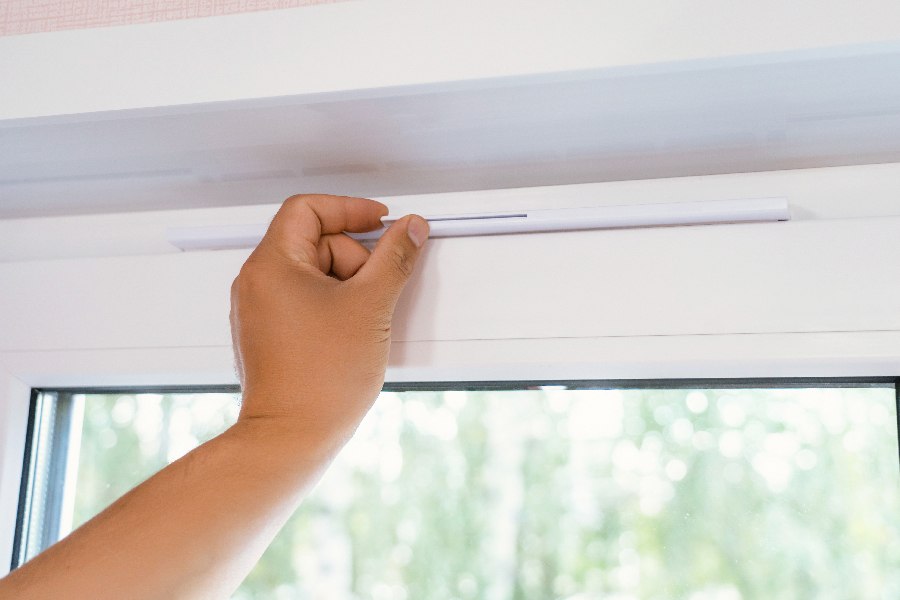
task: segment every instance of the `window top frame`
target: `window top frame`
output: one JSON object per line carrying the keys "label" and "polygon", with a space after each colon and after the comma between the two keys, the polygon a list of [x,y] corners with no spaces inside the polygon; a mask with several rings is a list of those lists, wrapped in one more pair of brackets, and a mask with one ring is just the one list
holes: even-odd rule
{"label": "window top frame", "polygon": [[[554,386],[560,386],[570,389],[701,389],[763,389],[855,387],[890,388],[900,389],[900,375],[893,377],[888,376],[806,377],[669,378],[653,379],[522,379],[484,380],[386,381],[383,388],[384,392],[462,390],[466,391],[497,390],[523,390]],[[144,385],[122,386],[44,386],[31,388],[34,393],[51,392],[63,392],[71,394],[205,393],[237,393],[242,390],[238,384],[203,384],[199,385]]]}

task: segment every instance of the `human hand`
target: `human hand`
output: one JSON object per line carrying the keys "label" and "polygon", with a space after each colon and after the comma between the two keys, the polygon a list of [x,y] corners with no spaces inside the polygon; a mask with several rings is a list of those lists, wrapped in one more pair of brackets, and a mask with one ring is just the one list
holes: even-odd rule
{"label": "human hand", "polygon": [[243,404],[238,422],[262,418],[290,423],[290,430],[340,446],[351,435],[382,389],[389,352],[393,311],[428,234],[428,223],[413,214],[394,223],[371,252],[342,231],[359,232],[377,230],[388,211],[385,205],[368,199],[321,195],[297,195],[285,200],[263,239],[244,264],[231,289],[231,327],[237,367],[243,390]]}
{"label": "human hand", "polygon": [[0,597],[21,599],[68,598],[229,598],[345,441],[349,438],[381,389],[388,357],[392,312],[428,234],[428,223],[416,216],[405,217],[388,229],[372,253],[341,231],[362,232],[377,229],[387,207],[366,199],[316,195],[291,196],[277,213],[262,241],[246,261],[232,287],[232,334],[244,400],[238,423],[150,477],[80,528],[0,581]]}

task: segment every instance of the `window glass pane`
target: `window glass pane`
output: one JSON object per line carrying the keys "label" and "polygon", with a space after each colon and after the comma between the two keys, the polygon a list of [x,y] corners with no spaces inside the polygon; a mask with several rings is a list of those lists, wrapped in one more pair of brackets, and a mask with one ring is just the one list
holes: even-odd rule
{"label": "window glass pane", "polygon": [[239,406],[239,394],[200,393],[162,395],[158,394],[114,395],[91,394],[84,396],[84,416],[74,497],[73,527],[77,527],[102,510],[126,492],[169,463],[221,432],[236,420]]}
{"label": "window glass pane", "polygon": [[[514,599],[663,598],[667,599],[900,598],[900,476],[895,396],[892,388],[828,388],[820,389],[612,390],[557,389],[496,391],[385,392],[318,487],[289,522],[235,597],[239,598]],[[144,478],[229,425],[237,415],[237,398],[231,394],[131,395],[83,395],[84,415],[73,495],[73,525],[79,525]]]}

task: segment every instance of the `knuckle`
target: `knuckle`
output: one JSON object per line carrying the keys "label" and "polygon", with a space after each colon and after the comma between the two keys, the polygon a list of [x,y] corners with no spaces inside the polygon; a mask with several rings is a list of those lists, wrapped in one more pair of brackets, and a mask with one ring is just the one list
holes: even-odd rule
{"label": "knuckle", "polygon": [[309,203],[311,195],[307,194],[294,194],[283,201],[283,207],[286,211],[291,212],[301,210],[305,210]]}
{"label": "knuckle", "polygon": [[259,267],[248,261],[241,268],[238,274],[233,281],[231,288],[232,295],[240,295],[248,293],[260,286],[261,273]]}
{"label": "knuckle", "polygon": [[290,196],[284,200],[283,204],[288,205],[293,205],[305,202],[307,195],[305,194],[295,194]]}

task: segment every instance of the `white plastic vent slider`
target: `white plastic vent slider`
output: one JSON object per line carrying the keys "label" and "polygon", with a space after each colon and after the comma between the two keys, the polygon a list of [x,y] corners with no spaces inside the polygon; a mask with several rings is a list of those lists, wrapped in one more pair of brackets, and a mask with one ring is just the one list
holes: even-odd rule
{"label": "white plastic vent slider", "polygon": [[[584,230],[784,221],[790,220],[790,208],[787,199],[782,197],[607,206],[582,208],[528,210],[503,212],[424,216],[429,221],[431,238]],[[268,227],[264,224],[215,226],[173,227],[167,229],[167,240],[181,250],[202,250],[252,248],[258,244]],[[350,236],[360,240],[377,240],[385,229]],[[386,228],[401,217],[389,215],[381,219]]]}

